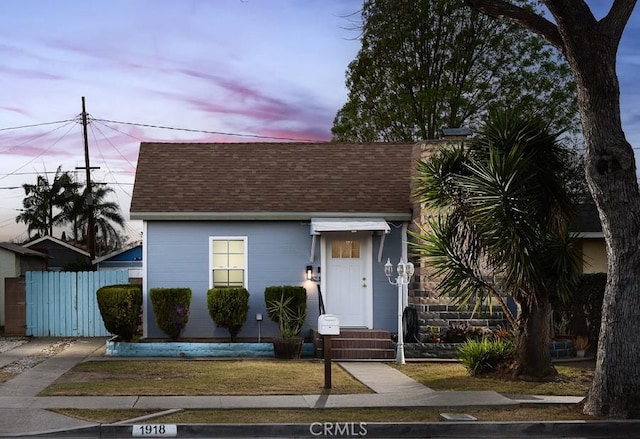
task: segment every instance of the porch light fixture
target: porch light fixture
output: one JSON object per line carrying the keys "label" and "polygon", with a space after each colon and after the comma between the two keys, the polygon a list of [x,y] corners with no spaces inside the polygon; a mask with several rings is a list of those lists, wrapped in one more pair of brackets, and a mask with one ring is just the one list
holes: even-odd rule
{"label": "porch light fixture", "polygon": [[394,281],[392,280],[393,272],[393,266],[389,258],[384,266],[384,270],[390,284],[398,287],[398,331],[397,342],[396,363],[401,364],[405,364],[405,358],[403,336],[403,323],[402,319],[403,315],[403,299],[405,286],[408,290],[408,286],[414,273],[415,269],[414,265],[410,262],[404,263],[401,258],[396,268],[397,276]]}
{"label": "porch light fixture", "polygon": [[313,273],[313,266],[307,264],[306,269],[306,279],[311,281],[320,282],[320,267],[317,267],[317,273],[315,276]]}

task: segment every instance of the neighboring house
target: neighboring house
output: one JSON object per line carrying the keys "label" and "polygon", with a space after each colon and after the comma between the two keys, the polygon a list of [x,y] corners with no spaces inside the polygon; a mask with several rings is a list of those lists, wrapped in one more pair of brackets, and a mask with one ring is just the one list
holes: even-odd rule
{"label": "neighboring house", "polygon": [[86,266],[90,266],[91,261],[89,252],[75,246],[59,239],[49,236],[45,236],[23,245],[23,247],[43,253],[49,256],[48,265],[44,270],[55,271],[60,271],[65,267],[71,265],[78,267]]}
{"label": "neighboring house", "polygon": [[47,255],[33,250],[28,249],[16,244],[5,242],[0,242],[0,326],[5,326],[5,313],[11,308],[5,301],[5,278],[18,278],[23,276],[28,271],[35,271],[44,270],[47,265]]}
{"label": "neighboring house", "polygon": [[578,247],[582,256],[582,273],[597,273],[601,272],[606,273],[608,260],[607,256],[605,240],[597,210],[595,205],[590,204],[588,205],[582,205],[578,208],[575,221],[572,228],[578,240]]}
{"label": "neighboring house", "polygon": [[142,278],[142,259],[143,255],[142,248],[142,244],[137,244],[132,246],[126,247],[115,251],[111,253],[98,258],[94,260],[94,264],[99,271],[108,270],[114,270],[129,269],[129,278]]}
{"label": "neighboring house", "polygon": [[[307,328],[316,328],[319,311],[319,286],[328,313],[337,315],[343,328],[380,329],[395,332],[397,327],[397,287],[390,285],[384,273],[384,265],[388,258],[395,264],[402,258],[407,261],[407,229],[412,220],[411,177],[414,149],[413,144],[281,143],[141,143],[131,207],[131,219],[143,221],[143,247],[144,337],[165,337],[156,325],[148,293],[154,287],[190,287],[193,293],[189,322],[182,337],[229,337],[226,329],[217,328],[208,315],[205,292],[212,287],[246,287],[250,294],[250,310],[239,337],[255,338],[259,332],[255,314],[263,314],[262,336],[276,336],[277,327],[265,316],[264,287],[275,285],[304,285],[308,293]],[[305,276],[307,265],[312,265],[314,274],[322,273],[319,285]]]}

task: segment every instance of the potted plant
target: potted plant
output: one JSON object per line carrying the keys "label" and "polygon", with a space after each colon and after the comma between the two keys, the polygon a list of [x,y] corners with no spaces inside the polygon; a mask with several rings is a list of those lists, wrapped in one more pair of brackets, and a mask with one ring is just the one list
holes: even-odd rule
{"label": "potted plant", "polygon": [[306,290],[302,287],[269,287],[265,292],[266,310],[270,319],[277,323],[279,328],[280,337],[274,337],[272,340],[274,351],[274,357],[282,359],[295,359],[300,358],[303,344],[303,338],[299,336],[306,319]]}
{"label": "potted plant", "polygon": [[440,328],[438,327],[432,326],[428,326],[427,329],[427,333],[426,342],[431,343],[440,343],[441,339]]}
{"label": "potted plant", "polygon": [[585,355],[586,350],[590,347],[590,345],[588,337],[584,336],[577,336],[575,340],[574,344],[576,351],[576,356],[579,357],[584,357]]}

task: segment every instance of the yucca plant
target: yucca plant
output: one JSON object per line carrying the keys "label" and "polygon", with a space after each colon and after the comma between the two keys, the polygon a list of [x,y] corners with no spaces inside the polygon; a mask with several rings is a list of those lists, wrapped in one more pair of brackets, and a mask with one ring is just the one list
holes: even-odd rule
{"label": "yucca plant", "polygon": [[508,340],[485,338],[478,340],[469,340],[458,347],[461,362],[471,375],[477,375],[494,370],[501,365],[509,363],[513,358],[514,351],[513,344]]}
{"label": "yucca plant", "polygon": [[[513,327],[518,329],[515,353],[514,375],[544,378],[556,375],[548,348],[552,297],[568,297],[579,272],[579,258],[568,230],[568,225],[573,211],[570,199],[565,191],[562,177],[567,155],[556,134],[549,132],[548,125],[539,119],[502,112],[492,112],[478,136],[468,144],[444,149],[419,164],[415,194],[434,215],[429,224],[417,233],[412,233],[416,255],[425,259],[440,282],[437,287],[441,294],[448,294],[460,305],[473,305],[477,309],[487,300],[497,301],[503,308]],[[521,311],[517,323],[510,315],[503,297],[504,291],[515,299]],[[499,274],[499,280],[494,282],[492,274]]]}

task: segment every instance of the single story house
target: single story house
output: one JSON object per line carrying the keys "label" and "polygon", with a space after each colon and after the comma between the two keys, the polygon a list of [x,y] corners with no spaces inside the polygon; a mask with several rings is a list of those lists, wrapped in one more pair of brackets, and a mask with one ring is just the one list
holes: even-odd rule
{"label": "single story house", "polygon": [[[193,294],[189,322],[181,336],[191,338],[229,337],[226,329],[216,327],[207,312],[206,291],[213,287],[246,287],[250,294],[249,316],[238,337],[247,339],[256,338],[260,329],[265,337],[277,335],[277,326],[266,317],[263,293],[266,287],[276,285],[303,285],[308,293],[307,328],[316,328],[321,294],[327,313],[337,315],[342,328],[378,329],[395,332],[397,327],[397,287],[390,284],[385,274],[384,265],[388,258],[395,264],[401,259],[407,261],[407,231],[412,219],[411,178],[414,144],[367,143],[145,143],[141,144],[131,206],[131,220],[143,220],[143,245],[144,337],[166,337],[156,326],[148,292],[154,287],[190,287]],[[316,281],[307,279],[307,266],[311,266]],[[264,316],[264,322],[258,322],[259,314]]]}
{"label": "single story house", "polygon": [[89,252],[69,243],[51,236],[43,236],[23,245],[23,247],[48,255],[48,265],[44,270],[51,271],[60,271],[68,267],[90,267],[91,261]]}
{"label": "single story house", "polygon": [[93,263],[98,271],[111,270],[118,270],[127,269],[129,272],[129,278],[132,279],[142,278],[142,258],[143,254],[142,249],[142,244],[134,244],[114,251],[110,253],[95,259]]}
{"label": "single story house", "polygon": [[45,270],[47,265],[47,255],[21,246],[13,243],[5,242],[0,242],[0,326],[5,326],[5,315],[9,315],[12,311],[14,306],[18,306],[20,304],[10,303],[6,303],[12,301],[5,301],[5,279],[10,278],[19,278],[24,276],[27,271],[34,271]]}
{"label": "single story house", "polygon": [[577,210],[575,220],[572,228],[578,241],[578,248],[582,256],[582,273],[606,273],[608,261],[606,245],[602,228],[597,209],[594,204],[585,204],[579,206]]}

